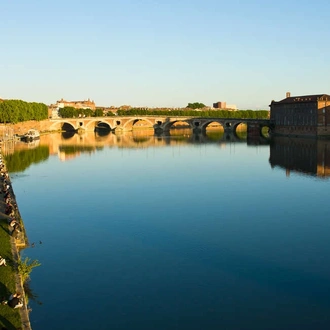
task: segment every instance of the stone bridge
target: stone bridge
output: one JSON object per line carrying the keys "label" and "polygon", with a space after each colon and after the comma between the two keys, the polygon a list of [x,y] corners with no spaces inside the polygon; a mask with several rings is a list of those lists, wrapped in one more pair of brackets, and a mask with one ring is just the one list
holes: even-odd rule
{"label": "stone bridge", "polygon": [[110,130],[123,131],[132,131],[133,129],[144,128],[154,129],[156,133],[166,132],[180,123],[190,127],[195,132],[203,132],[210,124],[215,123],[219,124],[224,128],[225,132],[236,132],[236,128],[241,124],[247,124],[247,130],[248,136],[261,136],[261,129],[264,127],[272,128],[270,120],[264,119],[250,119],[228,118],[185,117],[139,116],[115,116],[113,117],[98,117],[76,118],[70,118],[50,119],[50,125],[49,130],[78,131],[94,131],[99,128],[104,128]]}

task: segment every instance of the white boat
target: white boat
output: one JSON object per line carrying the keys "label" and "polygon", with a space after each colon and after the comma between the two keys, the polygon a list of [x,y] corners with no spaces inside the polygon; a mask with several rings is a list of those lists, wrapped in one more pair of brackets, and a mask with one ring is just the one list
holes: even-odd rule
{"label": "white boat", "polygon": [[26,141],[27,142],[28,142],[40,139],[40,134],[38,130],[33,129],[29,129],[27,133],[23,135],[22,140]]}

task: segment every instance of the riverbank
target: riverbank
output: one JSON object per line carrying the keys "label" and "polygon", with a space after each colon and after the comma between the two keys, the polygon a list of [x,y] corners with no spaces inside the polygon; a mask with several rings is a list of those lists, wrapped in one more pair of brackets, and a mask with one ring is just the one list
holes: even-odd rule
{"label": "riverbank", "polygon": [[[28,245],[24,225],[17,206],[15,196],[12,188],[11,181],[2,157],[2,153],[0,148],[0,165],[1,169],[0,182],[0,230],[0,255],[7,260],[7,266],[0,266],[0,296],[1,300],[7,300],[11,293],[20,292],[22,295],[24,303],[22,308],[17,309],[13,309],[6,305],[0,305],[0,326],[9,330],[12,329],[18,329],[31,330],[31,328],[25,293],[21,277],[18,272],[18,263],[20,259],[19,251]],[[19,223],[21,229],[16,238],[13,237],[9,228],[8,221],[13,218]],[[10,202],[12,209],[10,213],[8,210],[8,203],[5,202]],[[9,196],[10,200],[6,200]],[[6,191],[3,191],[4,186]]]}

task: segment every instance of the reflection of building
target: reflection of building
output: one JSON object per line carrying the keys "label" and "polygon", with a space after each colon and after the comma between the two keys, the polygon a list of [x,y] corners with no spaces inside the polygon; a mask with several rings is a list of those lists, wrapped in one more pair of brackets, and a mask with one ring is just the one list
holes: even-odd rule
{"label": "reflection of building", "polygon": [[231,105],[227,104],[225,103],[227,102],[215,102],[217,103],[213,103],[213,108],[220,109],[233,110],[237,110],[237,106],[232,104]]}
{"label": "reflection of building", "polygon": [[270,146],[270,157],[269,161],[272,167],[277,166],[284,168],[288,176],[292,170],[293,171],[320,177],[330,177],[330,140],[308,139],[300,138],[274,137],[273,143]]}
{"label": "reflection of building", "polygon": [[64,152],[60,152],[62,151],[58,150],[58,155],[59,159],[63,162],[73,159],[79,156],[81,156],[79,155],[82,153],[78,152],[75,154],[67,154]]}
{"label": "reflection of building", "polygon": [[296,135],[315,136],[330,135],[330,95],[325,94],[298,96],[291,97],[290,93],[286,93],[286,98],[277,102],[273,100],[270,105],[270,119],[274,122],[275,126],[273,133],[280,135]]}

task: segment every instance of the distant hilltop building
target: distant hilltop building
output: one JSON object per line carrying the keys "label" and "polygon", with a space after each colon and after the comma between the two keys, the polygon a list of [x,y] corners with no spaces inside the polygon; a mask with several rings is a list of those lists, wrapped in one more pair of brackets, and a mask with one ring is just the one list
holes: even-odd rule
{"label": "distant hilltop building", "polygon": [[276,135],[313,136],[330,136],[330,95],[324,94],[293,96],[288,92],[286,94],[286,98],[279,101],[272,101],[270,105],[270,119],[275,125],[273,132]]}
{"label": "distant hilltop building", "polygon": [[228,104],[227,106],[226,102],[215,102],[217,103],[213,103],[213,108],[220,109],[233,110],[237,110],[237,106],[232,104],[230,105]]}
{"label": "distant hilltop building", "polygon": [[77,109],[85,109],[89,108],[90,109],[95,110],[96,108],[95,102],[89,99],[88,100],[80,101],[67,101],[62,98],[62,99],[56,102],[56,107],[59,108],[69,107],[73,107]]}
{"label": "distant hilltop building", "polygon": [[62,98],[62,99],[56,102],[56,104],[51,104],[48,108],[48,113],[49,117],[55,119],[55,118],[59,118],[58,112],[60,108],[68,107],[72,107],[78,109],[90,109],[95,110],[96,108],[95,102],[89,99],[88,100],[80,101],[67,101]]}

